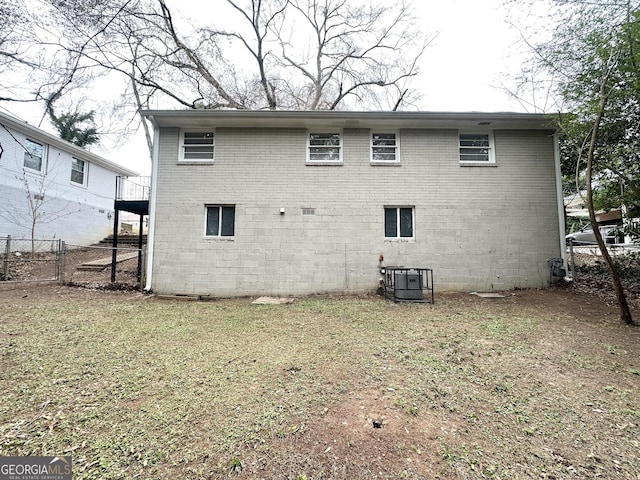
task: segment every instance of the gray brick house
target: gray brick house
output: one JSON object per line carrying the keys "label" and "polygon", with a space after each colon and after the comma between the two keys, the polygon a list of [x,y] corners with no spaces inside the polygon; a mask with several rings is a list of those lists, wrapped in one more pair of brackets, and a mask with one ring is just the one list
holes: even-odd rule
{"label": "gray brick house", "polygon": [[378,288],[381,264],[432,268],[436,290],[485,291],[549,285],[550,280],[549,259],[564,256],[564,224],[557,143],[548,117],[536,114],[504,113],[478,113],[184,110],[143,112],[156,127],[146,288],[158,293],[223,296],[374,292]]}

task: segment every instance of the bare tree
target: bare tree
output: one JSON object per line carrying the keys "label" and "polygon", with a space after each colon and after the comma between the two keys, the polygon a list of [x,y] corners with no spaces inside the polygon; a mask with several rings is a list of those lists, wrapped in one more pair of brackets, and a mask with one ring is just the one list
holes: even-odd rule
{"label": "bare tree", "polygon": [[51,223],[81,210],[79,209],[73,210],[69,209],[69,201],[58,205],[53,204],[54,197],[48,194],[52,188],[52,182],[48,179],[46,174],[40,175],[30,175],[24,171],[15,177],[22,184],[25,202],[22,207],[2,208],[0,214],[5,220],[29,232],[31,243],[31,256],[35,257],[36,250],[35,246],[39,225]]}
{"label": "bare tree", "polygon": [[225,26],[202,26],[206,19],[199,19],[199,27],[174,14],[167,0],[131,0],[108,4],[95,0],[106,8],[87,12],[84,3],[76,0],[58,1],[50,0],[67,33],[68,49],[73,57],[82,56],[84,67],[119,72],[129,83],[130,102],[140,106],[157,105],[193,108],[272,109],[306,109],[367,108],[385,105],[388,110],[410,100],[410,79],[418,74],[418,60],[431,39],[419,33],[410,9],[402,3],[379,6],[332,0],[227,0],[220,6],[225,7]]}
{"label": "bare tree", "polygon": [[613,186],[613,190],[626,190],[625,196],[616,195],[609,204],[617,203],[617,208],[640,192],[637,179],[638,165],[638,122],[640,118],[638,99],[640,92],[639,68],[640,62],[640,2],[636,0],[620,0],[604,4],[579,0],[569,0],[560,2],[547,2],[547,22],[551,27],[548,35],[540,41],[526,41],[532,54],[528,63],[524,65],[516,94],[530,93],[528,104],[538,108],[542,105],[555,107],[570,112],[559,115],[558,123],[562,141],[561,150],[565,155],[562,161],[563,174],[570,176],[575,175],[576,190],[586,189],[586,203],[594,233],[610,276],[619,307],[621,320],[629,324],[633,324],[624,289],[612,258],[598,228],[595,200],[597,193],[609,194],[607,187]]}

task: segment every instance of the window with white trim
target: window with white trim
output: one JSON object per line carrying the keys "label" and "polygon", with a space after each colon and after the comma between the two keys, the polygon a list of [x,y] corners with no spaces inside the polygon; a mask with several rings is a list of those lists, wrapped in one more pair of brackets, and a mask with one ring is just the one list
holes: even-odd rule
{"label": "window with white trim", "polygon": [[86,185],[86,175],[87,163],[83,160],[72,157],[71,178],[71,182],[82,186]]}
{"label": "window with white trim", "polygon": [[43,170],[43,164],[44,146],[37,142],[27,139],[26,138],[24,146],[25,150],[24,155],[24,167],[40,172]]}
{"label": "window with white trim", "polygon": [[312,164],[316,163],[321,164],[338,164],[342,163],[342,144],[341,139],[343,135],[339,132],[308,132],[308,141],[307,162]]}
{"label": "window with white trim", "polygon": [[213,130],[201,131],[196,131],[182,130],[180,136],[180,143],[179,160],[189,162],[212,162],[214,159],[215,135]]}
{"label": "window with white trim", "polygon": [[396,132],[384,133],[378,133],[374,132],[371,136],[371,162],[384,164],[389,163],[398,163],[400,162],[398,147],[398,136]]}
{"label": "window with white trim", "polygon": [[233,237],[235,228],[235,206],[231,205],[208,205],[206,208],[206,215],[205,236],[210,237]]}
{"label": "window with white trim", "polygon": [[495,163],[495,154],[493,146],[493,135],[490,133],[459,133],[459,154],[461,163]]}
{"label": "window with white trim", "polygon": [[414,207],[385,207],[384,212],[384,218],[385,238],[390,239],[409,239],[414,238]]}

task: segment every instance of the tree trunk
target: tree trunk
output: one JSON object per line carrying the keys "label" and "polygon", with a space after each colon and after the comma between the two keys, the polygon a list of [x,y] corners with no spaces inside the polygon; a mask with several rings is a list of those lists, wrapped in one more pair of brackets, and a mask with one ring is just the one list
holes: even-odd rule
{"label": "tree trunk", "polygon": [[589,216],[596,240],[610,275],[617,300],[619,308],[620,320],[629,325],[635,325],[633,320],[622,284],[606,245],[597,224],[593,202],[592,177],[592,170],[597,138],[600,126],[604,113],[607,100],[606,84],[608,79],[608,72],[604,75],[600,88],[600,99],[597,114],[591,132],[591,136],[587,158],[587,176],[586,180],[587,196],[587,205]]}

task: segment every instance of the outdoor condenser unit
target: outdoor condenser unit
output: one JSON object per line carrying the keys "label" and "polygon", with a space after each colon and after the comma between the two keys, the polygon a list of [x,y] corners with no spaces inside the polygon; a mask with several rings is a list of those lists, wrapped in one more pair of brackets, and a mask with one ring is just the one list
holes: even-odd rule
{"label": "outdoor condenser unit", "polygon": [[383,282],[384,292],[386,296],[396,302],[425,302],[434,303],[433,274],[432,269],[396,267],[383,267],[380,272],[384,275]]}

